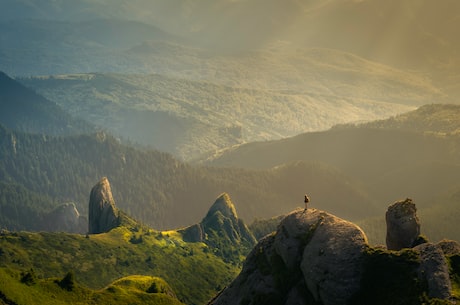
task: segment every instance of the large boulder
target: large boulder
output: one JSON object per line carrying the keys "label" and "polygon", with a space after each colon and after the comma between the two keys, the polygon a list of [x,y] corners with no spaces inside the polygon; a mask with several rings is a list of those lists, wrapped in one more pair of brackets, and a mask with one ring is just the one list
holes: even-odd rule
{"label": "large boulder", "polygon": [[311,239],[305,247],[303,253],[301,267],[307,287],[315,299],[325,305],[343,305],[348,304],[353,295],[359,291],[361,284],[361,279],[363,260],[363,254],[367,247],[367,238],[364,233],[357,225],[334,216],[323,212],[318,214],[318,219],[317,226]]}
{"label": "large boulder", "polygon": [[347,304],[352,296],[359,290],[361,277],[362,255],[367,245],[367,238],[361,229],[354,224],[341,219],[325,212],[314,209],[297,209],[285,217],[278,227],[276,233],[265,237],[257,244],[244,263],[242,271],[232,284],[210,303],[213,304],[310,304],[317,303],[326,305],[333,304]]}
{"label": "large boulder", "polygon": [[[450,301],[452,296],[450,278],[460,274],[460,245],[452,241],[443,241],[435,245],[426,242],[411,249],[403,249],[399,251],[388,250],[383,247],[369,247],[365,234],[358,226],[328,213],[314,209],[297,209],[284,217],[275,232],[262,238],[247,257],[241,272],[235,280],[209,303],[213,305],[239,304],[250,305],[319,305],[351,305],[374,304],[378,305],[397,304],[423,304],[427,297]],[[404,218],[404,207],[414,215],[414,208],[411,201],[405,201],[395,206]],[[448,268],[448,260],[452,268]]]}
{"label": "large boulder", "polygon": [[416,207],[412,200],[408,198],[402,201],[395,202],[395,203],[388,207],[386,214],[386,221],[387,227],[386,242],[388,250],[400,250],[404,248],[409,248],[413,247],[420,234],[420,222],[416,214]]}
{"label": "large boulder", "polygon": [[104,233],[109,231],[119,225],[119,214],[114,201],[109,181],[105,176],[93,187],[90,194],[89,207],[88,233],[93,234]]}

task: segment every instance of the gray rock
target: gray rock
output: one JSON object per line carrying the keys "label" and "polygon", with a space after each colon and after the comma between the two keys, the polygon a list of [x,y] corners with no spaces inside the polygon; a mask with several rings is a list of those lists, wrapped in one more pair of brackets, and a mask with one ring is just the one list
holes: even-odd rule
{"label": "gray rock", "polygon": [[274,300],[274,298],[281,298],[275,279],[271,272],[270,260],[274,253],[273,244],[274,236],[268,235],[259,241],[259,242],[253,249],[246,259],[241,272],[233,282],[226,288],[213,300],[208,304],[219,305],[250,304],[254,304],[256,299],[259,304],[263,304],[263,300],[267,298],[267,304],[269,299]]}
{"label": "gray rock", "polygon": [[386,242],[388,250],[400,250],[404,248],[412,248],[420,233],[420,222],[416,214],[416,207],[410,198],[405,200],[396,202],[389,207],[386,213],[386,221],[387,227]]}
{"label": "gray rock", "polygon": [[75,203],[69,202],[60,205],[48,214],[45,217],[45,230],[53,232],[59,232],[76,233],[83,234],[87,232],[88,225],[86,219],[80,215],[76,207]]}
{"label": "gray rock", "polygon": [[443,252],[445,256],[447,256],[460,255],[460,245],[457,241],[449,240],[441,240],[437,245]]}
{"label": "gray rock", "polygon": [[234,205],[230,197],[227,193],[223,193],[218,197],[201,222],[183,229],[179,230],[185,241],[194,242],[203,242],[213,246],[218,246],[213,240],[213,235],[218,234],[220,239],[228,241],[228,243],[236,247],[247,246],[251,249],[256,243],[255,238],[242,219],[239,219]]}
{"label": "gray rock", "polygon": [[304,210],[306,209],[297,209],[285,217],[280,223],[277,229],[274,246],[275,246],[276,251],[281,257],[288,270],[298,269],[302,258],[302,254],[306,245],[312,237],[317,227],[327,214],[315,209]]}
{"label": "gray rock", "polygon": [[421,260],[418,272],[420,277],[428,286],[428,296],[432,298],[437,298],[447,300],[451,298],[451,292],[452,288],[449,274],[449,270],[446,259],[442,250],[439,246],[430,243],[426,243],[413,248],[420,253]]}
{"label": "gray rock", "polygon": [[361,229],[355,225],[324,212],[314,209],[298,209],[286,216],[279,226],[275,234],[269,235],[260,240],[246,259],[242,271],[232,284],[209,304],[305,304],[317,301],[322,304],[347,304],[351,297],[360,287],[362,259],[362,253],[366,247],[367,239]]}
{"label": "gray rock", "polygon": [[88,233],[93,234],[104,233],[109,231],[119,225],[119,214],[112,195],[110,184],[107,178],[104,177],[93,187],[90,194],[89,207]]}
{"label": "gray rock", "polygon": [[367,247],[367,238],[363,231],[356,225],[329,214],[324,213],[319,213],[318,224],[311,239],[304,248],[301,265],[301,269],[308,289],[315,299],[317,301],[325,305],[335,305],[348,304],[352,296],[359,291],[361,284],[363,253]]}

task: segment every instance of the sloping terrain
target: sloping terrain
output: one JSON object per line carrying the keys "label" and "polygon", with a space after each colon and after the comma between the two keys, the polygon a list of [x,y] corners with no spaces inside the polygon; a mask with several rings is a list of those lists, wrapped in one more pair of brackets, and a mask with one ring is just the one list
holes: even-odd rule
{"label": "sloping terrain", "polygon": [[[308,133],[284,140],[246,144],[229,150],[207,164],[218,166],[233,166],[247,168],[269,168],[297,160],[308,162],[323,162],[337,168],[347,176],[351,178],[376,201],[382,209],[397,199],[409,197],[415,200],[420,209],[431,208],[438,205],[436,215],[443,214],[455,228],[455,222],[449,215],[456,205],[456,195],[460,187],[459,182],[460,151],[458,133],[460,122],[457,115],[460,107],[451,105],[428,105],[409,113],[386,120],[364,124],[339,126],[323,132]],[[452,234],[448,226],[438,226],[440,217],[429,217],[427,211],[425,224],[430,227],[433,235],[440,236],[443,227]],[[457,234],[446,237],[458,238]]]}
{"label": "sloping terrain", "polygon": [[83,120],[74,118],[53,102],[46,99],[32,90],[25,87],[21,84],[0,71],[0,122],[6,127],[31,133],[55,135],[65,135],[85,133],[94,131],[94,128]]}
{"label": "sloping terrain", "polygon": [[[53,76],[49,77],[23,78],[19,80],[61,106],[74,116],[84,119],[121,137],[171,153],[185,160],[191,160],[203,154],[246,142],[276,139],[295,135],[307,131],[324,130],[335,124],[380,119],[413,109],[415,105],[442,98],[442,94],[428,83],[404,73],[335,52],[324,50],[311,50],[306,53],[294,54],[292,64],[287,60],[278,61],[277,56],[264,56],[256,54],[246,62],[237,59],[217,61],[215,68],[211,61],[209,71],[196,70],[197,78],[204,78],[202,82],[156,75],[94,74]],[[210,82],[206,73],[227,69],[231,69]],[[326,62],[338,59],[335,63],[321,65],[316,57],[324,57]],[[310,67],[304,71],[298,68],[303,66]]]}
{"label": "sloping terrain", "polygon": [[185,226],[198,222],[207,209],[207,203],[224,191],[233,197],[243,219],[250,221],[255,217],[269,217],[284,213],[300,204],[306,188],[311,189],[314,195],[331,204],[346,194],[354,205],[346,207],[329,205],[332,209],[345,217],[371,214],[374,209],[372,200],[351,180],[333,168],[314,163],[301,163],[264,171],[237,169],[226,169],[191,166],[178,161],[168,154],[152,151],[139,150],[121,144],[114,138],[104,133],[71,137],[46,137],[15,132],[0,128],[0,171],[3,183],[2,187],[9,192],[2,193],[1,200],[3,225],[14,225],[9,229],[40,229],[43,213],[48,213],[60,203],[74,202],[80,214],[87,215],[89,190],[94,182],[104,176],[108,177],[114,186],[114,196],[119,205],[130,214],[157,229]]}

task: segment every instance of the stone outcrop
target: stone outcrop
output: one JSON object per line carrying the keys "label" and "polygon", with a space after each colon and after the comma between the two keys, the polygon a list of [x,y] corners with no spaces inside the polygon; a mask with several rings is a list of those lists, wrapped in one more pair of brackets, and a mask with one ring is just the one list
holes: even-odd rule
{"label": "stone outcrop", "polygon": [[360,288],[362,257],[367,245],[367,238],[361,229],[356,225],[319,210],[313,209],[307,210],[299,209],[286,216],[279,226],[275,234],[267,236],[260,241],[248,256],[241,273],[232,284],[215,299],[211,304],[263,304],[265,299],[266,303],[277,304],[310,304],[316,302],[327,305],[332,304],[339,305],[348,303],[350,299]]}
{"label": "stone outcrop", "polygon": [[420,234],[420,222],[416,214],[416,207],[410,198],[405,200],[396,202],[389,207],[386,213],[386,221],[387,227],[386,242],[388,250],[400,250],[404,248],[410,248],[414,246],[416,241]]}
{"label": "stone outcrop", "polygon": [[450,279],[449,268],[441,246],[430,243],[425,243],[413,248],[420,253],[420,265],[418,269],[419,277],[424,283],[427,283],[428,289],[428,296],[432,298],[446,299],[450,299],[452,287]]}
{"label": "stone outcrop", "polygon": [[109,231],[119,225],[119,214],[114,201],[109,181],[105,176],[93,187],[90,194],[89,207],[88,233],[93,234],[104,233]]}
{"label": "stone outcrop", "polygon": [[45,230],[52,232],[59,232],[76,233],[83,234],[87,232],[88,224],[87,219],[80,215],[80,214],[76,207],[75,203],[69,202],[60,205],[48,214],[45,217],[46,226]]}
{"label": "stone outcrop", "polygon": [[[297,209],[283,218],[275,232],[262,238],[246,258],[241,272],[236,279],[209,303],[213,305],[242,304],[250,305],[267,304],[295,305],[388,304],[394,304],[401,301],[412,304],[422,304],[423,295],[448,301],[452,299],[451,270],[459,267],[449,268],[446,257],[450,257],[451,263],[460,266],[460,246],[457,242],[444,240],[436,244],[425,242],[410,249],[395,251],[369,246],[364,232],[356,225],[323,211],[312,209]],[[417,238],[419,234],[419,222],[415,220],[415,207],[410,199],[391,206],[389,220],[403,219],[403,223],[402,230],[407,229],[412,233],[409,243],[404,237],[400,239],[410,244],[424,239]],[[411,222],[407,220],[409,214],[412,218]]]}
{"label": "stone outcrop", "polygon": [[183,237],[184,241],[191,242],[203,242],[219,250],[220,254],[228,258],[229,252],[233,252],[231,248],[241,250],[245,254],[256,244],[256,240],[242,219],[239,219],[234,205],[227,193],[223,193],[218,197],[201,222],[181,230],[179,230]]}

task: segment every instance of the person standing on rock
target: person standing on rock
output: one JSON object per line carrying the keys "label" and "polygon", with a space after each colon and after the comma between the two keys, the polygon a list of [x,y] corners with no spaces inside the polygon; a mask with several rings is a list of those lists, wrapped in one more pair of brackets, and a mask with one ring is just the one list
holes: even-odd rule
{"label": "person standing on rock", "polygon": [[308,204],[310,201],[310,199],[308,195],[306,194],[304,195],[305,211],[308,209]]}

